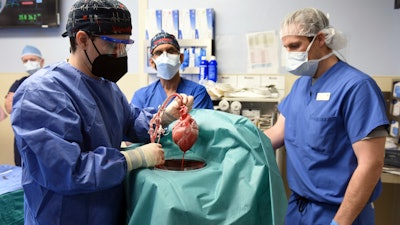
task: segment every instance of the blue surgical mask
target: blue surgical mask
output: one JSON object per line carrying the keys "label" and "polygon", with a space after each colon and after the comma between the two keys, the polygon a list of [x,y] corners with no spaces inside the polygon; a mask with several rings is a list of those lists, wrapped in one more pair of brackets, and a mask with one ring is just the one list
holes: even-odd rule
{"label": "blue surgical mask", "polygon": [[313,77],[315,74],[318,67],[319,62],[329,57],[335,53],[332,52],[319,59],[308,60],[308,53],[312,45],[315,38],[314,36],[314,38],[311,42],[307,48],[305,52],[288,52],[286,63],[286,70],[291,73],[295,75],[304,76],[309,76]]}
{"label": "blue surgical mask", "polygon": [[157,77],[167,80],[171,80],[176,74],[179,70],[180,66],[180,55],[178,54],[169,54],[165,52],[155,59],[153,58],[154,63],[156,64],[157,72]]}

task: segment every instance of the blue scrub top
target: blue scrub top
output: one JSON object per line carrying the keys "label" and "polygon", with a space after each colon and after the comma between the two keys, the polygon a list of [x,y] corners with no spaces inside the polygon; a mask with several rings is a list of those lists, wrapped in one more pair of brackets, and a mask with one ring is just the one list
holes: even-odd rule
{"label": "blue scrub top", "polygon": [[[348,183],[357,165],[357,160],[353,151],[352,144],[367,136],[372,130],[379,126],[388,125],[385,102],[381,91],[373,79],[367,75],[345,63],[340,61],[333,66],[312,85],[312,77],[300,77],[294,84],[290,93],[281,103],[278,108],[285,118],[285,133],[284,141],[287,153],[287,169],[289,186],[291,190],[301,196],[314,201],[333,204],[341,204]],[[370,201],[376,199],[382,189],[379,181]]]}
{"label": "blue scrub top", "polygon": [[[153,107],[157,109],[167,98],[165,91],[161,84],[160,80],[158,80],[145,87],[141,88],[135,92],[130,103],[140,108]],[[205,87],[199,84],[189,80],[182,78],[179,84],[176,92],[194,96],[193,109],[213,109],[213,103]]]}
{"label": "blue scrub top", "polygon": [[62,62],[45,68],[27,78],[15,93],[11,120],[23,163],[22,185],[25,193],[25,224],[117,224],[120,217],[123,194],[123,188],[122,183],[126,175],[127,165],[124,156],[119,152],[121,141],[128,140],[135,142],[148,142],[149,138],[148,131],[149,121],[155,111],[147,111],[132,107],[116,84],[104,79],[95,79],[84,74],[66,62]]}

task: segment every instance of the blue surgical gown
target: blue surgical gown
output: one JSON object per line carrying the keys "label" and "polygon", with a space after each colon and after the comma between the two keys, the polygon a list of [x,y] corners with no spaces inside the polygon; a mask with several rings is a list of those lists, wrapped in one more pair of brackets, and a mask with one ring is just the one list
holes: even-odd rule
{"label": "blue surgical gown", "polygon": [[[157,108],[164,102],[167,97],[163,87],[162,86],[160,80],[158,80],[145,87],[141,88],[134,93],[131,103],[132,104],[140,108],[152,107]],[[176,93],[183,93],[188,95],[192,95],[194,98],[193,109],[213,109],[213,103],[210,97],[207,92],[205,87],[192,81],[188,80],[184,78],[181,78],[181,82],[179,84]]]}
{"label": "blue surgical gown", "polygon": [[14,95],[13,113],[11,117],[13,127],[23,163],[22,185],[25,193],[25,224],[74,224],[113,225],[117,224],[121,217],[123,198],[123,188],[122,183],[127,173],[127,165],[124,156],[119,152],[121,141],[126,140],[137,142],[148,142],[148,122],[154,112],[149,112],[132,107],[116,84],[104,79],[97,79],[87,76],[66,62],[62,62],[45,68],[27,78]]}
{"label": "blue surgical gown", "polygon": [[[341,203],[349,181],[357,165],[357,160],[351,145],[367,136],[375,127],[388,125],[385,102],[381,91],[372,78],[344,62],[339,61],[312,85],[312,77],[300,77],[294,84],[291,91],[278,107],[285,119],[285,133],[284,141],[287,153],[287,178],[290,189],[295,193],[311,201],[337,205]],[[376,186],[370,201],[371,202],[377,198],[381,190],[380,181]]]}

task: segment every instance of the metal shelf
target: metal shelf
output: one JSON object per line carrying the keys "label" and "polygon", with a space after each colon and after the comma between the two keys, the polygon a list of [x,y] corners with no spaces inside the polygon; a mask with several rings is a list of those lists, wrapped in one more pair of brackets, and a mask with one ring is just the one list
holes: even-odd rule
{"label": "metal shelf", "polygon": [[226,97],[222,97],[221,100],[224,99],[228,101],[232,101],[247,102],[274,102],[278,103],[279,101],[279,99],[277,98],[259,97],[244,98]]}
{"label": "metal shelf", "polygon": [[383,183],[400,184],[400,175],[393,174],[385,172],[384,171],[381,175],[381,179],[382,183]]}

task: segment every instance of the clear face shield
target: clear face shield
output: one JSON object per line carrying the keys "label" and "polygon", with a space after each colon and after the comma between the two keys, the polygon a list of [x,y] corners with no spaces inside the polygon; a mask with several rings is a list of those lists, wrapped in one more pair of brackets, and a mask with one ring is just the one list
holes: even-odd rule
{"label": "clear face shield", "polygon": [[101,46],[97,46],[102,54],[112,55],[117,58],[127,56],[128,51],[131,47],[134,42],[134,40],[130,39],[118,39],[106,36],[102,36],[94,35],[92,36],[99,38],[103,40],[103,44]]}
{"label": "clear face shield", "polygon": [[114,38],[107,36],[96,35],[91,35],[102,40],[95,44],[92,37],[90,39],[98,54],[98,55],[93,61],[91,61],[85,49],[85,53],[88,60],[92,65],[91,71],[94,75],[98,77],[102,77],[109,80],[113,82],[117,82],[122,76],[126,74],[128,69],[127,62],[127,52],[134,42],[132,39],[120,39]]}

